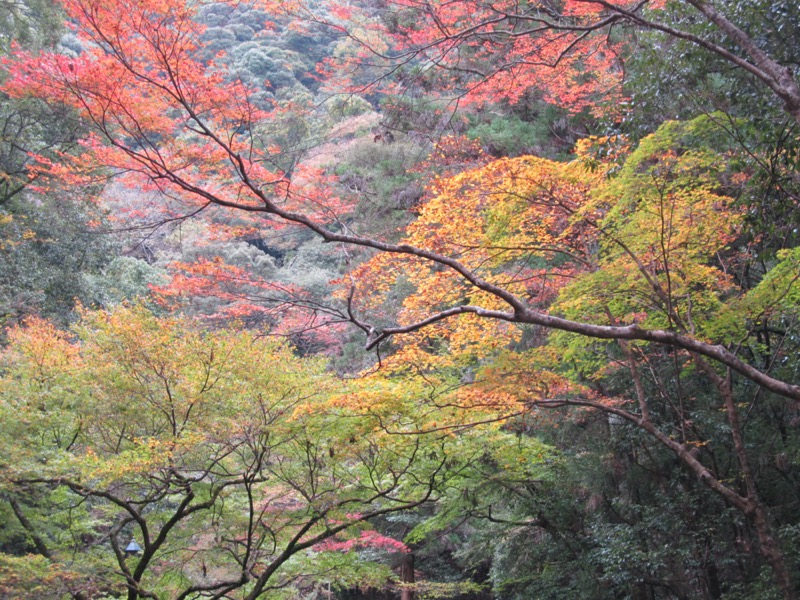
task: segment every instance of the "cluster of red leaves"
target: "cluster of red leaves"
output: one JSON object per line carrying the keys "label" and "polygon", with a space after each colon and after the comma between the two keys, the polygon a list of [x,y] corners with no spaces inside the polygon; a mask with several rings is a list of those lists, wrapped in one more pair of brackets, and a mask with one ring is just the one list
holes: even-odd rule
{"label": "cluster of red leaves", "polygon": [[[516,103],[532,90],[537,90],[545,100],[577,112],[585,109],[607,113],[618,112],[623,104],[623,45],[611,35],[612,14],[663,8],[664,0],[605,2],[598,0],[568,0],[557,4],[544,0],[522,3],[512,0],[468,0],[457,2],[442,0],[421,3],[415,0],[389,0],[385,13],[394,16],[386,23],[372,23],[371,27],[393,48],[393,54],[362,33],[363,25],[341,25],[362,48],[327,66],[329,73],[351,73],[354,64],[371,65],[396,62],[418,60],[424,73],[435,68],[436,89],[456,95],[465,102],[483,105],[505,102]],[[350,91],[363,92],[364,81],[349,79]],[[404,87],[408,83],[382,80],[379,85]],[[342,5],[341,14],[351,14]]]}
{"label": "cluster of red leaves", "polygon": [[207,259],[201,258],[191,263],[177,262],[171,264],[172,278],[166,285],[152,287],[152,292],[157,302],[162,306],[176,309],[200,299],[212,299],[220,305],[213,315],[215,319],[250,321],[254,320],[260,324],[269,324],[273,334],[293,338],[300,336],[304,338],[303,344],[325,349],[328,353],[335,353],[341,345],[341,325],[331,315],[317,311],[310,293],[298,286],[260,279],[249,270],[228,264],[219,258]]}
{"label": "cluster of red leaves", "polygon": [[393,538],[383,535],[374,530],[366,530],[360,532],[359,537],[345,540],[330,538],[314,546],[313,549],[318,552],[341,552],[343,553],[355,551],[361,549],[374,549],[400,553],[407,553],[411,550],[402,542]]}

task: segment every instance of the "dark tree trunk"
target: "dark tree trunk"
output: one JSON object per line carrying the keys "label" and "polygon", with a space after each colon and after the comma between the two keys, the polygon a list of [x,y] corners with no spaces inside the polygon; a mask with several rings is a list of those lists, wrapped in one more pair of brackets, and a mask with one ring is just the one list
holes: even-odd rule
{"label": "dark tree trunk", "polygon": [[[415,584],[414,563],[414,556],[411,552],[404,556],[404,559],[400,569],[400,579],[403,584]],[[413,588],[404,586],[401,591],[400,600],[414,600],[415,596]]]}

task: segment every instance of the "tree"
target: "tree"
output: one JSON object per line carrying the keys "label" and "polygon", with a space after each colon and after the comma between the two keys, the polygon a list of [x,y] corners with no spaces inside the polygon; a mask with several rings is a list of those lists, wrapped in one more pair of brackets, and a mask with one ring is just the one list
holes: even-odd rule
{"label": "tree", "polygon": [[[731,247],[741,234],[742,212],[721,190],[734,191],[741,179],[723,149],[714,149],[718,134],[713,120],[703,117],[689,123],[666,123],[631,153],[613,180],[586,171],[582,158],[568,165],[530,157],[500,160],[439,182],[404,242],[458,258],[458,264],[490,286],[500,286],[539,311],[567,316],[571,323],[602,323],[618,332],[609,343],[587,342],[585,324],[554,336],[544,320],[528,331],[511,328],[497,317],[498,300],[417,255],[381,254],[357,269],[358,298],[370,298],[359,309],[379,309],[385,292],[400,284],[414,290],[405,300],[394,331],[405,332],[398,351],[385,361],[391,369],[411,365],[423,370],[458,368],[475,382],[471,394],[487,403],[505,393],[541,407],[590,406],[633,424],[674,453],[689,471],[752,522],[759,535],[760,546],[786,596],[794,594],[789,572],[770,524],[768,504],[758,490],[739,406],[753,382],[737,383],[731,369],[719,370],[714,357],[673,343],[674,366],[653,368],[663,360],[657,348],[620,336],[620,323],[632,322],[634,330],[668,332],[698,340],[737,340],[737,344],[755,344],[759,326],[779,330],[781,360],[791,360],[796,319],[797,262],[788,251],[755,289],[737,283],[732,274],[746,261],[746,253]],[[730,486],[722,480],[714,454],[727,451],[728,439],[715,433],[713,411],[724,410],[742,485]],[[700,408],[681,387],[698,378],[718,392],[710,407]],[[480,320],[468,314],[455,323],[443,317],[462,311],[480,316],[484,310],[496,319]],[[624,388],[612,379],[621,369],[633,384]],[[774,372],[779,368],[772,355],[760,368]],[[453,211],[472,224],[468,230],[452,219]],[[502,350],[510,344],[519,351]],[[647,389],[651,378],[657,387]]]}
{"label": "tree", "polygon": [[[511,312],[493,311],[467,306],[433,316],[434,322],[463,312],[506,321],[525,322],[602,338],[639,339],[671,344],[713,358],[773,392],[792,398],[800,398],[800,389],[751,368],[727,350],[675,332],[643,329],[635,326],[598,326],[561,319],[534,311],[512,293],[477,276],[455,259],[434,251],[337,232],[335,227],[327,228],[325,222],[340,218],[338,199],[311,195],[307,185],[295,185],[265,167],[270,164],[270,151],[252,146],[252,127],[258,119],[270,117],[248,105],[245,85],[224,83],[213,67],[192,59],[197,47],[190,34],[196,30],[190,9],[182,6],[142,7],[137,11],[123,11],[123,19],[115,8],[75,2],[66,6],[84,34],[101,44],[75,60],[51,53],[35,57],[21,54],[11,68],[14,94],[38,94],[75,106],[97,131],[81,158],[51,167],[51,175],[67,175],[78,184],[92,167],[105,166],[133,176],[140,175],[153,189],[176,195],[190,213],[215,205],[269,217],[267,221],[305,226],[329,242],[360,245],[385,252],[415,256],[441,265],[461,276],[467,284],[507,304]],[[369,348],[390,336],[420,328],[414,325],[376,332],[369,341]]]}
{"label": "tree", "polygon": [[774,42],[785,39],[769,29],[775,20],[791,27],[791,6],[787,3],[758,2],[745,8],[736,1],[676,0],[648,0],[641,2],[598,0],[570,0],[558,4],[542,1],[521,4],[513,1],[421,2],[401,0],[387,3],[385,8],[374,12],[385,22],[385,31],[400,43],[401,53],[388,53],[364,40],[362,44],[366,61],[398,66],[419,60],[423,69],[442,68],[441,78],[469,100],[483,102],[499,98],[520,99],[529,88],[538,88],[555,104],[570,106],[575,111],[598,104],[613,112],[621,98],[629,31],[652,31],[661,34],[660,44],[667,47],[677,41],[685,41],[753,76],[781,102],[786,113],[800,123],[800,91],[790,56],[782,52],[773,53]]}
{"label": "tree", "polygon": [[[37,597],[91,598],[103,593],[126,593],[128,598],[221,598],[237,589],[244,598],[256,598],[301,585],[308,576],[325,577],[339,585],[353,585],[354,581],[382,583],[386,576],[353,563],[330,539],[351,540],[345,546],[404,547],[370,532],[366,521],[426,503],[450,486],[464,468],[487,453],[480,433],[474,444],[451,436],[391,436],[381,434],[377,415],[351,407],[353,394],[370,393],[397,407],[385,390],[351,390],[323,371],[323,361],[293,357],[287,346],[261,337],[229,331],[203,332],[183,318],[157,318],[137,307],[86,313],[74,331],[77,340],[40,319],[11,331],[0,381],[3,463],[0,490],[15,524],[7,523],[5,533],[19,532],[16,550],[0,555],[6,595],[37,589]],[[402,430],[421,426],[414,414],[392,412],[393,425]],[[131,539],[141,545],[141,555],[127,556],[125,550]]]}
{"label": "tree", "polygon": [[[757,334],[748,317],[763,325],[765,314],[783,320],[796,293],[796,249],[783,253],[752,292],[742,292],[725,320],[719,298],[729,281],[712,267],[710,231],[722,222],[726,239],[736,235],[727,228],[737,221],[728,196],[717,191],[729,183],[718,179],[707,154],[675,139],[653,151],[644,148],[618,189],[627,200],[617,209],[611,200],[589,193],[600,176],[534,159],[497,163],[476,174],[442,182],[464,195],[443,194],[429,204],[430,220],[415,227],[401,244],[351,233],[345,218],[346,204],[314,187],[309,179],[284,174],[279,167],[280,148],[259,146],[257,123],[274,116],[249,102],[251,91],[241,82],[227,82],[213,63],[202,62],[193,10],[179,2],[109,4],[69,0],[65,7],[80,32],[94,44],[81,57],[19,55],[10,68],[9,94],[37,94],[73,107],[94,131],[83,155],[60,165],[47,165],[49,174],[77,184],[98,173],[121,175],[169,199],[171,209],[190,215],[214,205],[254,215],[254,226],[297,225],[313,231],[326,242],[365,247],[382,254],[409,258],[409,273],[426,288],[407,302],[407,318],[390,327],[375,328],[361,313],[370,308],[354,294],[347,295],[348,318],[367,335],[367,349],[375,348],[393,336],[413,334],[428,344],[460,316],[453,338],[464,347],[475,346],[478,354],[500,351],[507,338],[491,339],[490,334],[527,326],[543,339],[553,330],[617,343],[634,385],[635,406],[623,408],[594,397],[551,394],[570,389],[563,375],[531,387],[523,378],[516,391],[540,406],[580,405],[599,409],[633,423],[676,455],[687,470],[745,515],[758,531],[762,550],[786,599],[796,597],[789,572],[753,478],[734,391],[737,385],[757,396],[773,394],[789,404],[800,400],[800,388],[771,361],[761,363],[737,341]],[[758,77],[784,103],[787,114],[799,120],[796,83],[790,70],[775,61],[710,3],[690,0],[686,3],[650,3],[653,15],[606,2],[566,2],[565,13],[514,14],[479,3],[451,3],[426,7],[425,18],[439,18],[439,34],[423,29],[421,42],[429,48],[459,48],[462,41],[487,41],[474,52],[497,51],[494,38],[480,28],[511,25],[516,29],[501,29],[502,51],[524,65],[541,63],[578,69],[592,56],[601,62],[587,72],[604,83],[613,75],[611,55],[599,53],[609,27],[619,22],[654,29],[702,46]],[[692,365],[715,389],[725,409],[744,486],[734,491],[697,458],[689,439],[676,440],[654,423],[646,392],[639,385],[640,347],[648,349],[663,346]],[[554,295],[569,293],[561,279],[576,277],[596,294],[606,276],[620,294],[645,295],[649,303],[603,307],[602,295],[594,295],[594,304],[551,304]],[[676,5],[709,22],[744,50],[741,56],[715,42],[654,20]],[[563,265],[574,271],[558,272],[558,279],[539,272],[542,296],[528,284],[534,271]],[[474,218],[483,228],[477,241],[468,235],[462,224]],[[693,239],[694,218],[708,228]],[[503,203],[493,210],[488,200],[500,194]],[[781,344],[791,344],[792,335],[781,329]],[[420,353],[404,355],[412,367]],[[451,55],[448,49],[434,58],[441,62]],[[478,25],[458,29],[469,18]],[[450,209],[455,196],[461,213]],[[703,302],[698,316],[694,296]],[[423,234],[430,227],[442,236]],[[526,46],[533,53],[516,56]],[[675,135],[677,125],[662,134]]]}
{"label": "tree", "polygon": [[[146,281],[135,286],[129,277],[127,287],[110,282],[106,275],[114,271],[116,276],[126,267],[143,274],[148,268],[132,259],[115,258],[121,251],[119,240],[100,233],[107,230],[106,211],[87,198],[94,194],[56,186],[48,192],[36,187],[39,174],[34,156],[39,155],[55,161],[62,154],[72,152],[85,131],[76,115],[65,106],[49,104],[37,98],[12,98],[3,93],[0,102],[0,250],[0,318],[4,324],[14,324],[33,314],[66,323],[75,317],[74,308],[76,301],[89,305],[108,304],[146,291]],[[61,8],[49,1],[27,0],[18,2],[5,2],[0,5],[0,47],[5,58],[13,47],[34,50],[55,48],[65,30]],[[60,51],[69,52],[66,47],[58,46]]]}

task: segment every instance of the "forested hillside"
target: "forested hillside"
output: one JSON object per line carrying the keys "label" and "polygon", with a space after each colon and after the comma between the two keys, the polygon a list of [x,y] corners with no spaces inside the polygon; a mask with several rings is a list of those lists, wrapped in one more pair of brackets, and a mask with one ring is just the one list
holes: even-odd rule
{"label": "forested hillside", "polygon": [[348,0],[236,0],[0,0],[0,598],[72,599],[331,598],[358,600],[453,598],[459,600],[794,600],[800,591],[800,6],[790,0]]}

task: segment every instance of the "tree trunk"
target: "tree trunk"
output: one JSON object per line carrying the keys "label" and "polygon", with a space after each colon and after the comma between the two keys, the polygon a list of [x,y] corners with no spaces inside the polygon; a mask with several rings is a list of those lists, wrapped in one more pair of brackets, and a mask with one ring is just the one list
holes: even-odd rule
{"label": "tree trunk", "polygon": [[[403,584],[415,584],[414,563],[414,556],[411,552],[405,555],[400,571],[400,579]],[[413,588],[404,586],[401,590],[400,600],[414,600],[415,596]]]}
{"label": "tree trunk", "polygon": [[784,600],[796,600],[797,596],[783,552],[773,533],[768,514],[759,496],[741,428],[738,411],[733,395],[730,369],[727,379],[718,386],[723,397],[730,427],[735,450],[744,481],[747,494],[748,510],[747,515],[753,523],[757,532],[762,554],[772,568],[774,578],[782,593]]}

